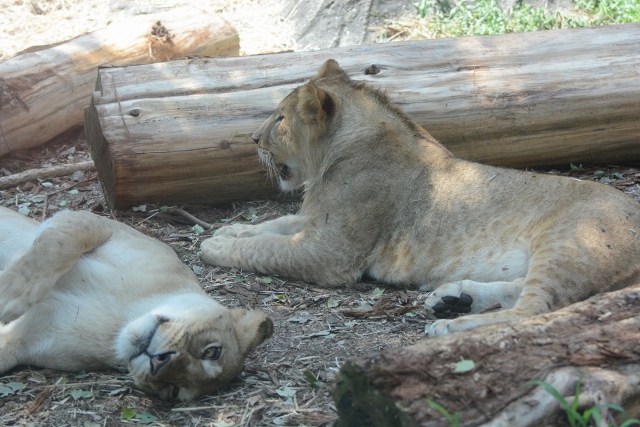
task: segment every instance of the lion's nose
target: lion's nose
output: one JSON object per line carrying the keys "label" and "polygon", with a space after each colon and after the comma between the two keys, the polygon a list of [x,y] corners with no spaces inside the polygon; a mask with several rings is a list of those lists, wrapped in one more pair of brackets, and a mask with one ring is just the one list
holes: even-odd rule
{"label": "lion's nose", "polygon": [[260,139],[258,135],[254,134],[252,136],[253,141],[257,144],[258,144]]}
{"label": "lion's nose", "polygon": [[162,353],[154,355],[149,355],[152,375],[156,375],[160,368],[169,362],[174,352],[165,352],[167,353]]}

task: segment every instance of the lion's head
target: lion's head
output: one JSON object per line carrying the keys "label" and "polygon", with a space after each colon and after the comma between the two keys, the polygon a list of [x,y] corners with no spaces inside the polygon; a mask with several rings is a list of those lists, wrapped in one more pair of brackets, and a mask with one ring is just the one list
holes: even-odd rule
{"label": "lion's head", "polygon": [[308,83],[297,88],[280,102],[276,110],[251,136],[258,146],[259,157],[273,175],[277,176],[281,189],[291,191],[303,186],[307,187],[342,158],[349,158],[363,153],[348,153],[352,140],[359,138],[391,138],[400,133],[401,128],[411,134],[428,134],[411,120],[401,109],[391,103],[385,94],[368,86],[364,82],[351,80],[334,59],[330,59],[323,64],[317,76]]}
{"label": "lion's head", "polygon": [[228,309],[211,299],[210,304],[204,305],[202,300],[190,301],[186,295],[179,303],[160,307],[128,324],[120,333],[117,342],[117,351],[120,358],[128,361],[129,372],[138,386],[167,400],[187,401],[219,389],[228,383],[241,371],[247,354],[272,335],[274,325],[264,312],[258,310]]}
{"label": "lion's head", "polygon": [[348,77],[335,60],[329,60],[322,67],[317,77],[309,83],[299,87],[281,101],[276,110],[259,128],[251,137],[257,143],[259,157],[267,166],[271,173],[276,176],[282,189],[286,191],[291,191],[303,186],[320,167],[326,151],[324,137],[330,133],[333,120],[336,116],[338,99],[323,87],[350,82]]}

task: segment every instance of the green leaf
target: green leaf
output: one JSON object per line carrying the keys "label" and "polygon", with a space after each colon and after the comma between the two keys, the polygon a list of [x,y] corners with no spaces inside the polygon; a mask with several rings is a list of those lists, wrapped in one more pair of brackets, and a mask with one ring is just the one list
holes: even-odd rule
{"label": "green leaf", "polygon": [[594,173],[595,178],[596,177],[601,177],[606,175],[607,174],[603,171],[600,170],[596,171]]}
{"label": "green leaf", "polygon": [[128,392],[130,389],[127,387],[121,387],[123,388],[118,388],[113,390],[108,393],[109,396],[115,396]]}
{"label": "green leaf", "polygon": [[25,384],[16,382],[11,382],[5,385],[15,392],[19,391],[25,388],[26,386]]}
{"label": "green leaf", "polygon": [[136,415],[136,413],[133,409],[129,408],[123,408],[121,412],[121,418],[127,420],[133,419]]}
{"label": "green leaf", "polygon": [[46,382],[46,378],[42,373],[38,372],[32,372],[31,377],[30,375],[29,380],[34,382],[41,383]]}
{"label": "green leaf", "polygon": [[404,314],[405,316],[410,317],[416,317],[416,314],[413,312],[408,312]]}
{"label": "green leaf", "polygon": [[571,173],[572,172],[578,172],[585,171],[581,163],[579,166],[575,166],[575,165],[571,163],[570,166]]}
{"label": "green leaf", "polygon": [[139,420],[140,424],[149,424],[159,419],[155,416],[146,412],[144,412],[135,416],[135,419]]}
{"label": "green leaf", "polygon": [[620,173],[613,173],[612,175],[617,179],[624,179],[624,176]]}
{"label": "green leaf", "polygon": [[80,192],[76,189],[71,189],[68,193],[74,195],[76,195]]}
{"label": "green leaf", "polygon": [[323,382],[319,381],[315,375],[309,370],[302,371],[304,376],[307,381],[312,387],[319,388],[323,385]]}
{"label": "green leaf", "polygon": [[242,282],[246,280],[244,277],[240,276],[236,276],[233,278],[233,282],[238,283],[238,282]]}
{"label": "green leaf", "polygon": [[288,398],[292,397],[296,394],[297,390],[294,390],[287,385],[285,386],[275,390],[277,394],[281,396],[282,397]]}
{"label": "green leaf", "polygon": [[91,374],[85,373],[87,372],[83,370],[74,376],[75,379],[83,379],[89,376]]}
{"label": "green leaf", "polygon": [[192,226],[192,230],[198,235],[203,233],[205,230],[203,227],[198,224],[194,224],[196,225]]}
{"label": "green leaf", "polygon": [[23,205],[19,207],[18,212],[23,215],[26,216],[28,216],[30,212],[28,205]]}
{"label": "green leaf", "polygon": [[43,195],[31,195],[30,197],[29,195],[29,200],[33,203],[43,203],[45,198],[45,196]]}
{"label": "green leaf", "polygon": [[384,289],[376,288],[375,288],[372,293],[372,294],[374,297],[378,297],[384,294]]}
{"label": "green leaf", "polygon": [[327,300],[327,304],[328,308],[335,308],[339,306],[339,302],[336,300],[332,298],[330,298]]}
{"label": "green leaf", "polygon": [[9,387],[5,386],[0,386],[0,398],[2,398],[15,394],[14,390]]}
{"label": "green leaf", "polygon": [[79,389],[75,389],[77,390],[71,390],[70,394],[73,399],[77,401],[77,400],[84,399],[88,399],[94,396],[94,393],[91,391],[87,391]]}
{"label": "green leaf", "polygon": [[42,182],[41,185],[46,188],[50,188],[54,185],[50,182]]}
{"label": "green leaf", "polygon": [[58,204],[58,206],[62,207],[66,207],[68,205],[68,201],[66,200],[61,200]]}
{"label": "green leaf", "polygon": [[145,204],[139,206],[133,207],[132,208],[133,211],[146,212],[147,208],[147,205]]}
{"label": "green leaf", "polygon": [[242,216],[245,220],[250,221],[254,221],[258,218],[256,213],[257,213],[255,208],[251,207],[247,209],[247,211],[242,214]]}
{"label": "green leaf", "polygon": [[454,368],[454,372],[459,373],[463,373],[468,372],[474,369],[475,365],[474,361],[472,360],[468,360],[465,359],[453,364]]}
{"label": "green leaf", "polygon": [[263,277],[259,278],[259,279],[262,283],[269,284],[273,282],[273,280],[272,278],[267,276],[268,277]]}

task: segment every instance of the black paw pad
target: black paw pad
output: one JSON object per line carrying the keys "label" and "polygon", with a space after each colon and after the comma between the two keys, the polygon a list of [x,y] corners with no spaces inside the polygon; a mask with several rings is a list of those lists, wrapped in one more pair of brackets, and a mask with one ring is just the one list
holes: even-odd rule
{"label": "black paw pad", "polygon": [[470,313],[473,300],[470,295],[463,293],[459,296],[461,297],[447,296],[442,297],[442,301],[437,303],[433,308],[435,317],[439,319],[455,318],[460,316],[458,315]]}

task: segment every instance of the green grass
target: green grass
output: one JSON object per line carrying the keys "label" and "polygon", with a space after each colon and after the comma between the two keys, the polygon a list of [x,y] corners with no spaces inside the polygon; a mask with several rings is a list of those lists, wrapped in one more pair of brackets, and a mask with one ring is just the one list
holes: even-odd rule
{"label": "green grass", "polygon": [[[626,411],[620,405],[606,404],[596,405],[588,409],[580,411],[579,404],[581,389],[581,380],[578,380],[573,397],[569,403],[562,394],[550,384],[546,382],[537,380],[526,382],[525,386],[536,385],[542,387],[557,401],[567,417],[567,421],[571,427],[612,427],[603,422],[600,412],[603,409],[610,409],[622,413],[624,419],[618,427],[628,427],[640,425],[640,420],[628,418]],[[432,400],[428,399],[427,404],[441,414],[448,422],[450,427],[458,427],[460,423],[460,413],[451,414],[442,406]]]}
{"label": "green grass", "polygon": [[552,13],[545,9],[522,4],[508,11],[503,11],[496,0],[458,0],[454,6],[447,0],[422,0],[415,4],[421,19],[426,21],[424,24],[430,37],[446,37],[499,34],[553,29],[585,27],[635,22],[640,21],[640,0],[575,0],[576,12],[569,15],[563,15],[559,13]]}
{"label": "green grass", "polygon": [[524,385],[537,385],[542,387],[558,401],[561,407],[566,413],[568,422],[571,427],[588,427],[594,425],[598,427],[608,425],[603,423],[600,413],[601,409],[611,409],[623,413],[624,420],[620,427],[627,427],[635,425],[640,425],[640,420],[636,419],[629,419],[624,408],[618,405],[608,404],[603,404],[594,406],[581,412],[578,409],[580,394],[581,381],[578,380],[573,398],[570,403],[551,385],[543,381],[533,380]]}

